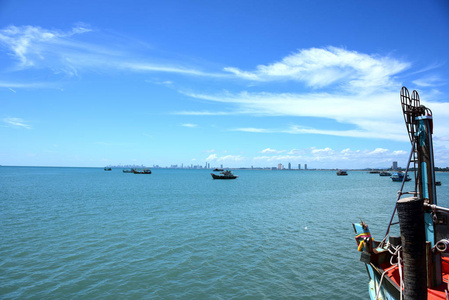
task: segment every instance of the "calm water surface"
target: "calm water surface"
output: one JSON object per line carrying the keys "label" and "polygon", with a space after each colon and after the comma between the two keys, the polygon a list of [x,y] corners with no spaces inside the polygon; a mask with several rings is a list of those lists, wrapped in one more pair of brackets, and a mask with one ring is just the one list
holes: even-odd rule
{"label": "calm water surface", "polygon": [[[56,168],[0,167],[0,298],[73,298],[222,299],[368,299],[366,270],[359,259],[351,223],[362,219],[368,223],[375,238],[383,238],[401,183],[393,183],[389,178],[362,172],[349,172],[349,176],[341,177],[330,171],[236,171],[239,179],[228,181],[213,181],[208,170],[186,170],[154,169],[152,175],[125,174],[119,168],[106,172],[98,168]],[[437,179],[443,182],[437,190],[440,205],[449,206],[449,174],[437,173]],[[406,189],[411,190],[413,185],[411,181]]]}

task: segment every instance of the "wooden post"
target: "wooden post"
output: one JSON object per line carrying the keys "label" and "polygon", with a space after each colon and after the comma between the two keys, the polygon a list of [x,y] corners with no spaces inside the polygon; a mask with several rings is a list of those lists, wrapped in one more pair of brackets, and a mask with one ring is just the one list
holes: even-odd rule
{"label": "wooden post", "polygon": [[404,274],[404,300],[416,299],[418,300],[427,299],[427,283],[426,260],[426,240],[425,236],[423,200],[414,197],[400,199],[397,203],[397,208],[400,226],[403,256]]}

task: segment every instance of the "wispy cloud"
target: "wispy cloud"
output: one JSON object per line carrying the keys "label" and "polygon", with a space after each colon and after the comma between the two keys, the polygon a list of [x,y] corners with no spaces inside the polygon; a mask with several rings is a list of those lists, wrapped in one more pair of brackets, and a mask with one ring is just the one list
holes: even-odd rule
{"label": "wispy cloud", "polygon": [[413,85],[414,84],[419,87],[435,87],[445,85],[446,83],[448,83],[438,76],[434,75],[430,75],[432,76],[423,77],[413,80]]}
{"label": "wispy cloud", "polygon": [[268,153],[272,154],[273,153],[282,153],[286,151],[284,150],[278,150],[270,148],[267,148],[261,151],[260,152],[260,153],[264,153],[264,154]]}
{"label": "wispy cloud", "polygon": [[245,160],[245,158],[243,156],[239,155],[231,155],[219,156],[216,154],[210,154],[206,159],[206,161],[211,162],[215,161],[216,162],[227,163],[240,162]]}
{"label": "wispy cloud", "polygon": [[8,117],[7,118],[3,118],[3,120],[2,120],[6,125],[7,127],[22,128],[27,129],[31,129],[31,126],[27,124],[27,122],[20,118]]}
{"label": "wispy cloud", "polygon": [[[118,37],[107,36],[96,31],[85,24],[78,24],[68,31],[56,30],[33,26],[10,26],[0,30],[0,46],[6,49],[16,60],[15,70],[21,70],[31,68],[47,69],[54,73],[72,76],[78,76],[80,71],[117,70],[126,70],[136,72],[146,72],[173,73],[191,76],[224,77],[229,77],[229,74],[221,72],[216,73],[204,71],[187,66],[182,63],[173,61],[162,64],[159,59],[151,59],[150,55],[143,58],[138,54],[134,53],[132,48],[118,47],[117,44],[129,44],[122,41],[117,41]],[[86,35],[95,36],[99,43],[87,42]]]}
{"label": "wispy cloud", "polygon": [[253,71],[243,71],[234,67],[226,67],[224,70],[246,80],[268,81],[279,80],[293,80],[303,82],[308,86],[314,88],[319,88],[339,83],[347,89],[377,87],[390,87],[395,83],[391,76],[400,72],[410,67],[409,63],[399,61],[386,56],[382,57],[375,55],[370,55],[335,47],[328,47],[326,48],[314,48],[301,50],[284,58],[280,61],[269,65],[260,65]]}
{"label": "wispy cloud", "polygon": [[184,123],[186,124],[181,124],[181,126],[191,128],[199,127],[198,126],[197,124],[188,123]]}
{"label": "wispy cloud", "polygon": [[[232,67],[225,68],[225,70],[244,80],[264,82],[286,80],[302,82],[304,86],[301,92],[289,92],[277,93],[244,91],[232,93],[227,91],[215,94],[192,92],[183,94],[196,99],[227,104],[230,111],[240,115],[308,117],[332,119],[341,124],[352,125],[352,128],[343,130],[332,128],[315,128],[308,125],[301,124],[301,120],[287,128],[268,128],[252,127],[234,128],[235,131],[263,133],[315,134],[362,138],[374,138],[406,141],[399,102],[399,91],[402,84],[398,80],[401,73],[411,67],[410,63],[387,56],[371,55],[334,47],[304,49],[284,58],[280,61],[267,65],[258,65],[255,70],[242,70]],[[439,135],[449,135],[449,118],[443,118],[449,111],[449,103],[439,103],[438,114],[442,115]],[[414,84],[427,87],[440,85],[442,81],[436,76],[427,76]],[[421,101],[431,107],[435,105],[429,101]]]}
{"label": "wispy cloud", "polygon": [[274,132],[273,130],[262,128],[247,127],[245,128],[240,128],[230,129],[232,131],[251,132],[254,133],[267,133]]}

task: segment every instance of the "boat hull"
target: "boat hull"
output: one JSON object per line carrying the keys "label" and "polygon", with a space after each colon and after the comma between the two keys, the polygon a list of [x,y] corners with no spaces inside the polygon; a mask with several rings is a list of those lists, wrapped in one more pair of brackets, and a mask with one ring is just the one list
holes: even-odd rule
{"label": "boat hull", "polygon": [[218,175],[211,173],[212,178],[215,179],[235,179],[239,176],[235,175]]}

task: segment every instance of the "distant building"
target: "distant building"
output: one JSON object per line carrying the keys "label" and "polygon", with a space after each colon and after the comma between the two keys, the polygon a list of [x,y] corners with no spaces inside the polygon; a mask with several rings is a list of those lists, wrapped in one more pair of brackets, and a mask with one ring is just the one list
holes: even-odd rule
{"label": "distant building", "polygon": [[305,164],[304,167],[305,170],[307,170],[307,164]]}
{"label": "distant building", "polygon": [[220,167],[221,168],[223,169],[223,164],[221,164]]}
{"label": "distant building", "polygon": [[298,170],[301,170],[301,164],[298,164]]}
{"label": "distant building", "polygon": [[291,170],[291,163],[289,161],[288,166],[288,170]]}
{"label": "distant building", "polygon": [[398,165],[397,161],[393,161],[392,165],[391,169],[392,167],[392,170],[397,170],[398,169]]}
{"label": "distant building", "polygon": [[283,170],[284,168],[282,164],[280,162],[278,165],[278,170]]}

